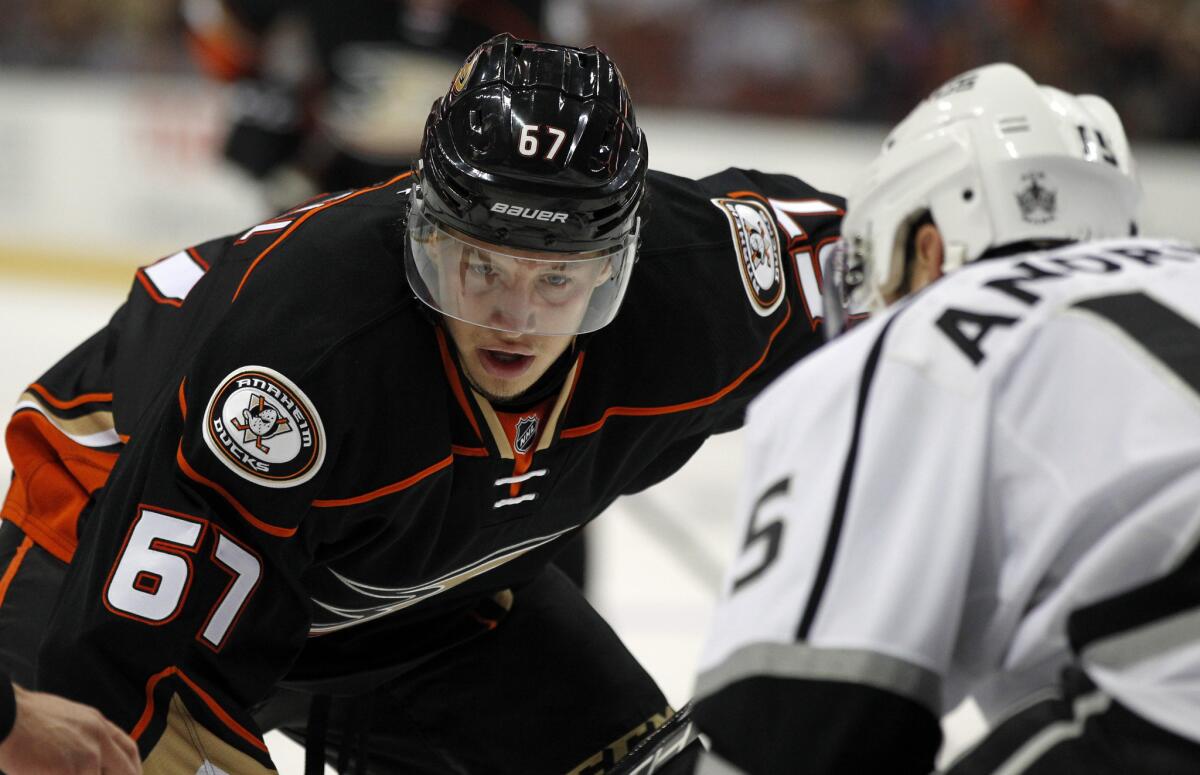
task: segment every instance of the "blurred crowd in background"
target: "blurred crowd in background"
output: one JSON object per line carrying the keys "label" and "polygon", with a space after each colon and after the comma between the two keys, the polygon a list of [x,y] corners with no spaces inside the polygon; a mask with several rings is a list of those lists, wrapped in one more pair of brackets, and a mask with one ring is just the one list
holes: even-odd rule
{"label": "blurred crowd in background", "polygon": [[[1122,114],[1132,137],[1190,141],[1200,137],[1200,0],[561,0],[568,22],[555,34],[576,43],[594,43],[608,50],[622,68],[638,105],[887,123],[895,122],[915,101],[950,76],[977,64],[1003,60],[1017,63],[1038,79],[1077,92],[1094,92],[1108,97]],[[178,0],[0,0],[0,66],[175,73],[196,72],[197,66],[186,45],[185,3]],[[453,4],[453,0],[394,0],[396,7]],[[360,0],[325,0],[349,15]]]}

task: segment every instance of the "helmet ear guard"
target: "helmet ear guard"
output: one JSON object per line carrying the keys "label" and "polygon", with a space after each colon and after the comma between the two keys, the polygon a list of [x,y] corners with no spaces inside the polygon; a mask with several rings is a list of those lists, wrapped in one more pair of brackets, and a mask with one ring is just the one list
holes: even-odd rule
{"label": "helmet ear guard", "polygon": [[871,164],[863,181],[851,191],[842,231],[849,251],[855,252],[864,279],[853,296],[872,310],[885,307],[885,297],[898,293],[903,279],[904,243],[913,220],[928,210],[946,245],[943,271],[952,271],[994,249],[1015,243],[1072,241],[1129,235],[1140,194],[1129,146],[1117,114],[1107,102],[1096,96],[1075,97],[1050,87],[1040,87],[1013,65],[996,64],[969,71],[948,82],[915,108],[888,136],[880,154]]}

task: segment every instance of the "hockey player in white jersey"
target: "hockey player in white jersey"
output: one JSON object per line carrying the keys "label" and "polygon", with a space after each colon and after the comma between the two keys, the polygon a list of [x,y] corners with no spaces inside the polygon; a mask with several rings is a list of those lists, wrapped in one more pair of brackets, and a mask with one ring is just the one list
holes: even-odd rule
{"label": "hockey player in white jersey", "polygon": [[741,544],[701,660],[694,719],[713,744],[696,770],[701,773],[929,773],[941,741],[939,718],[966,696],[974,697],[991,723],[987,737],[948,768],[950,773],[1168,774],[1200,771],[1200,254],[1182,243],[1131,237],[1139,191],[1121,122],[1107,102],[1038,85],[1013,65],[993,65],[966,73],[941,87],[890,134],[864,181],[849,197],[842,256],[825,274],[840,309],[867,304],[874,316],[787,373],[749,409],[747,470],[739,503]]}

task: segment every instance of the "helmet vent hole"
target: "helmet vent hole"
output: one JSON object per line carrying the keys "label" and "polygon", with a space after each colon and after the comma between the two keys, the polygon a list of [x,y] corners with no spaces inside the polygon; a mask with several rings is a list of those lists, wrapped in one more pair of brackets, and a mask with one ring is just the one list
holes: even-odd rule
{"label": "helmet vent hole", "polygon": [[500,120],[494,115],[481,115],[480,111],[472,109],[468,115],[468,126],[469,130],[468,141],[471,151],[478,156],[487,156],[496,148],[497,140],[497,126]]}
{"label": "helmet vent hole", "polygon": [[618,119],[613,121],[606,129],[590,158],[590,170],[593,174],[610,173],[615,170],[617,153],[615,151],[621,141],[621,124]]}
{"label": "helmet vent hole", "polygon": [[971,202],[974,198],[974,190],[969,188],[962,191],[962,199],[966,202]]}
{"label": "helmet vent hole", "polygon": [[1009,134],[1022,133],[1031,131],[1031,125],[1028,117],[1021,115],[1015,115],[1000,117],[997,121],[997,126],[1002,134]]}

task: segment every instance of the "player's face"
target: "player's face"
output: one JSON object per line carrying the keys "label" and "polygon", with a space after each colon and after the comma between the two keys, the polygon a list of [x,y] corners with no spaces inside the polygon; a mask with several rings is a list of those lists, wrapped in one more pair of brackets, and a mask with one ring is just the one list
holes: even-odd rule
{"label": "player's face", "polygon": [[573,335],[534,335],[503,332],[445,317],[446,326],[458,352],[460,361],[467,378],[480,393],[491,400],[502,400],[516,397],[531,387],[566,350],[574,339]]}
{"label": "player's face", "polygon": [[447,316],[500,331],[545,334],[568,334],[577,331],[587,312],[593,292],[611,277],[611,261],[602,253],[559,253],[503,248],[457,233],[440,239],[436,251],[441,257],[442,267],[437,280],[441,311]]}
{"label": "player's face", "polygon": [[574,334],[530,334],[517,331],[575,331],[582,321],[595,288],[610,278],[609,262],[601,256],[583,253],[567,257],[562,254],[504,249],[456,233],[454,247],[458,256],[452,271],[443,271],[439,278],[441,297],[454,313],[443,316],[468,378],[477,390],[491,399],[512,399],[531,387],[572,343]]}

